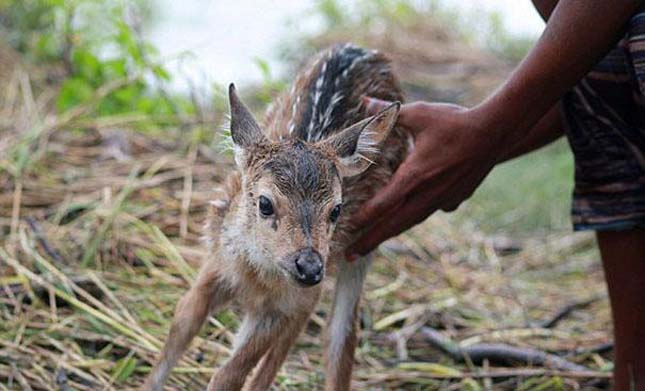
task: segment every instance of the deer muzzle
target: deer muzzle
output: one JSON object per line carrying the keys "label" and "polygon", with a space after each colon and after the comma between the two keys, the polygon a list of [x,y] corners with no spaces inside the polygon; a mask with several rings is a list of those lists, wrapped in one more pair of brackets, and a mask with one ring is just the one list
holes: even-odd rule
{"label": "deer muzzle", "polygon": [[297,281],[302,284],[308,286],[312,286],[318,284],[322,279],[324,272],[324,266],[322,258],[320,254],[312,248],[308,247],[300,250],[293,254],[296,272],[294,276]]}

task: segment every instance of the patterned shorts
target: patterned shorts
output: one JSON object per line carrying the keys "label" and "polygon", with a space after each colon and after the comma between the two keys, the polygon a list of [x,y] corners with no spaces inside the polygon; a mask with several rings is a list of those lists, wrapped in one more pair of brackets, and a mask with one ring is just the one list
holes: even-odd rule
{"label": "patterned shorts", "polygon": [[575,230],[624,230],[645,227],[645,13],[638,13],[629,21],[626,35],[612,50],[575,88],[565,95],[562,106],[567,128],[567,136],[575,157],[575,185],[572,209],[572,219]]}

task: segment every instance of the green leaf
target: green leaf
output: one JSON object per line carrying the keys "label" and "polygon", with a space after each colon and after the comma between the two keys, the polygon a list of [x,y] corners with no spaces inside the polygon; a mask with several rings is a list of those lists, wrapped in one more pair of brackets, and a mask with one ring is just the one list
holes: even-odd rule
{"label": "green leaf", "polygon": [[102,84],[101,71],[101,64],[98,58],[88,50],[74,50],[72,57],[72,62],[76,76],[82,78],[89,83],[95,86]]}
{"label": "green leaf", "polygon": [[125,59],[113,59],[111,60],[107,60],[102,63],[103,72],[106,79],[116,79],[123,78],[127,76],[127,72],[126,61]]}
{"label": "green leaf", "polygon": [[152,113],[157,102],[156,100],[149,97],[143,97],[137,101],[136,110],[145,113]]}
{"label": "green leaf", "polygon": [[137,360],[133,356],[135,352],[130,352],[127,356],[118,361],[114,369],[113,376],[118,383],[123,382],[129,378],[135,370],[137,366]]}
{"label": "green leaf", "polygon": [[478,382],[471,378],[467,378],[462,381],[460,389],[463,391],[480,391],[483,389],[482,388]]}
{"label": "green leaf", "polygon": [[434,375],[445,376],[459,376],[463,373],[457,369],[436,363],[420,362],[405,362],[399,364],[399,368],[403,370],[414,371],[426,372],[430,373]]}
{"label": "green leaf", "polygon": [[72,78],[65,81],[62,86],[56,103],[57,109],[61,112],[65,111],[77,105],[86,101],[91,98],[94,92],[94,88],[86,80],[79,78]]}
{"label": "green leaf", "polygon": [[322,15],[325,20],[326,26],[330,28],[336,27],[342,25],[346,20],[345,14],[342,9],[342,7],[337,0],[322,0],[317,3],[318,12]]}
{"label": "green leaf", "polygon": [[159,65],[153,65],[151,69],[154,74],[160,79],[166,81],[167,81],[171,80],[171,76],[168,71],[161,66]]}
{"label": "green leaf", "polygon": [[269,62],[259,57],[255,57],[254,62],[260,71],[264,80],[266,81],[272,79],[271,74]]}
{"label": "green leaf", "polygon": [[136,99],[140,93],[140,89],[134,83],[118,90],[114,92],[114,96],[119,102],[127,104],[130,103],[134,103]]}
{"label": "green leaf", "polygon": [[138,46],[136,38],[132,30],[128,24],[122,21],[117,23],[117,27],[118,33],[116,37],[116,42],[119,46],[124,55],[126,55],[137,65],[141,66],[145,65],[145,63],[141,51]]}
{"label": "green leaf", "polygon": [[55,35],[51,34],[42,34],[36,41],[34,47],[34,53],[36,58],[49,61],[59,57],[61,48],[60,47],[60,42]]}

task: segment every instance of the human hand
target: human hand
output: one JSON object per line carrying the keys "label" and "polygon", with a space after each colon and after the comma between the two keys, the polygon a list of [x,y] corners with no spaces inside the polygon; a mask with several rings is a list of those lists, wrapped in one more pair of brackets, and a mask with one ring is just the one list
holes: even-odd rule
{"label": "human hand", "polygon": [[[452,211],[469,197],[492,169],[503,150],[501,133],[487,128],[485,119],[473,110],[450,104],[434,104],[423,102],[402,105],[397,123],[410,131],[414,139],[414,147],[406,159],[400,166],[388,184],[362,206],[353,219],[356,226],[367,228],[361,238],[347,249],[346,254],[350,261],[371,251],[385,240],[398,234],[423,221],[436,210]],[[371,98],[365,98],[368,112],[377,113],[391,103]]]}

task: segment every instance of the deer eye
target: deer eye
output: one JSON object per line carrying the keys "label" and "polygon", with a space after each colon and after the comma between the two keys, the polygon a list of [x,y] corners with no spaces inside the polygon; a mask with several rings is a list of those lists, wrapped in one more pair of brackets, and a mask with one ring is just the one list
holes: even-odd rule
{"label": "deer eye", "polygon": [[258,206],[260,213],[263,217],[268,217],[274,214],[274,210],[272,202],[266,197],[264,196],[259,196]]}
{"label": "deer eye", "polygon": [[330,220],[333,224],[334,223],[338,220],[341,210],[341,205],[339,204],[340,205],[336,205],[332,210],[330,214]]}

